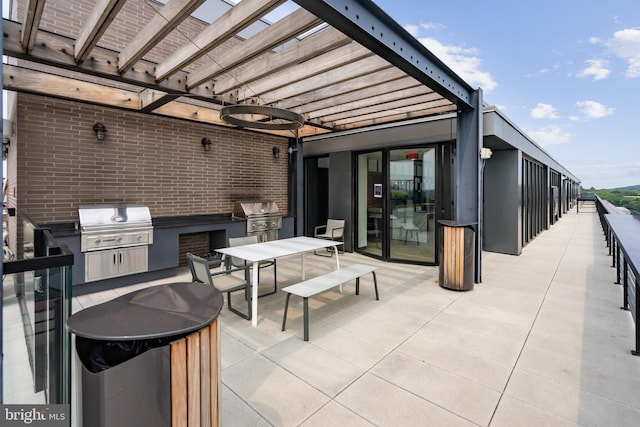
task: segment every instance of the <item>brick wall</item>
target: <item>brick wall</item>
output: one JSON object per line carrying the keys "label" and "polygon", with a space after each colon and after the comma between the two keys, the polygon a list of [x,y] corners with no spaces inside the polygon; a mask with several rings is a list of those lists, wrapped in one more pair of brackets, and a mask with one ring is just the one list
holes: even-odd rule
{"label": "brick wall", "polygon": [[[28,214],[35,223],[76,221],[79,204],[113,203],[141,203],[149,206],[153,217],[179,215],[230,213],[235,200],[256,197],[275,200],[283,214],[288,214],[287,193],[287,139],[248,131],[88,105],[27,94],[18,94],[17,125],[17,144],[11,146],[16,150],[17,192],[17,207]],[[97,142],[92,126],[98,121],[107,127],[106,140]],[[211,151],[205,152],[201,142],[203,136],[212,140]],[[278,146],[283,154],[276,160],[272,155],[273,146]]]}
{"label": "brick wall", "polygon": [[179,266],[183,267],[188,265],[185,253],[190,252],[196,255],[202,256],[210,251],[209,244],[209,233],[199,233],[183,234],[179,236]]}

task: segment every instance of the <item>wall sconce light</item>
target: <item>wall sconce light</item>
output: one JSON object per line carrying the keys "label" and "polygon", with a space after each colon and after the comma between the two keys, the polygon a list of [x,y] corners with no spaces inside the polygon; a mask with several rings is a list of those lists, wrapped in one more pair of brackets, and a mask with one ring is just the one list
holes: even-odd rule
{"label": "wall sconce light", "polygon": [[280,148],[274,146],[272,149],[272,153],[274,158],[276,159],[279,158],[280,154]]}
{"label": "wall sconce light", "polygon": [[96,137],[98,141],[103,141],[105,138],[107,129],[106,128],[102,123],[98,122],[93,125],[93,129],[96,134]]}
{"label": "wall sconce light", "polygon": [[488,148],[484,147],[482,147],[480,151],[480,158],[484,160],[491,158],[492,154],[492,150]]}
{"label": "wall sconce light", "polygon": [[10,142],[9,138],[5,137],[3,137],[2,144],[2,159],[5,160],[7,159],[10,143]]}
{"label": "wall sconce light", "polygon": [[206,152],[210,151],[211,145],[212,144],[210,139],[205,137],[203,139],[202,137],[201,144],[203,145],[204,149]]}

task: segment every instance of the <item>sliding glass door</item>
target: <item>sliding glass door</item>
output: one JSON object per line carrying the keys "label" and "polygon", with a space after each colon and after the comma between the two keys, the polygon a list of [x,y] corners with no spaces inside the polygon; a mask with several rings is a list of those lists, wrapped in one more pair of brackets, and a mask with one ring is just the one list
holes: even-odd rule
{"label": "sliding glass door", "polygon": [[383,217],[384,204],[383,189],[382,150],[358,155],[357,160],[357,220],[356,237],[357,241],[356,250],[365,253],[383,258],[382,241],[384,224]]}
{"label": "sliding glass door", "polygon": [[359,154],[357,158],[357,243],[356,247],[357,251],[385,259],[435,264],[436,151],[435,147],[412,148],[410,149],[397,149],[371,152]]}

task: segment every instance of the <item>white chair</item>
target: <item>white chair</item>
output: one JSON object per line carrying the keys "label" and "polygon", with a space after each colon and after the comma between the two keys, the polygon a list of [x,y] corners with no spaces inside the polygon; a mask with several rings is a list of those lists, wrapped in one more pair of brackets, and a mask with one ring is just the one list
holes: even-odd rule
{"label": "white chair", "polygon": [[[314,230],[314,237],[322,239],[330,240],[341,243],[336,244],[336,247],[342,246],[342,250],[338,250],[342,253],[344,253],[344,236],[345,220],[332,219],[328,219],[326,225],[316,226]],[[328,256],[333,256],[333,248],[327,248],[327,251],[331,254]],[[318,253],[314,250],[314,254],[319,255],[323,255]]]}
{"label": "white chair", "polygon": [[[277,291],[277,268],[276,259],[271,259],[269,260],[259,261],[258,282],[260,277],[260,269],[267,268],[273,266],[274,276],[274,287],[272,291],[259,295],[259,297],[275,294]],[[229,247],[240,246],[256,243],[258,243],[258,236],[252,234],[252,236],[229,238]],[[230,263],[226,265],[229,269],[232,266],[237,268],[241,267],[248,266],[246,261],[231,256]]]}

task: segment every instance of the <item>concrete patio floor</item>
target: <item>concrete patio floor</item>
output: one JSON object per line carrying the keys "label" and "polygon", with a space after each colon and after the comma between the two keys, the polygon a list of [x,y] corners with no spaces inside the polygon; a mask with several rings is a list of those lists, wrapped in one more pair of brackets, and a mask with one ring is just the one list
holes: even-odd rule
{"label": "concrete patio floor", "polygon": [[[362,278],[360,296],[354,296],[354,282],[345,286],[342,294],[335,290],[310,299],[310,342],[302,341],[302,303],[292,296],[286,330],[281,332],[284,292],[259,299],[258,327],[223,308],[221,316],[222,346],[222,418],[224,426],[504,426],[636,426],[640,421],[640,358],[629,354],[634,345],[634,325],[630,314],[622,309],[622,287],[614,284],[615,274],[595,211],[571,212],[529,244],[520,257],[485,252],[483,256],[483,282],[465,293],[438,287],[438,268],[381,262],[356,254],[340,254],[341,266],[359,263],[377,265],[380,301],[375,300],[370,274]],[[190,279],[190,274],[183,270],[174,278],[74,298],[73,312],[143,286]],[[278,289],[299,281],[299,257],[278,260]],[[335,259],[306,255],[307,278],[335,268]],[[272,273],[269,268],[260,274],[267,287],[272,284]]]}

